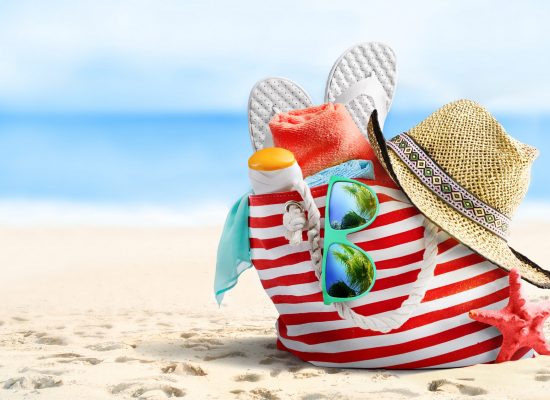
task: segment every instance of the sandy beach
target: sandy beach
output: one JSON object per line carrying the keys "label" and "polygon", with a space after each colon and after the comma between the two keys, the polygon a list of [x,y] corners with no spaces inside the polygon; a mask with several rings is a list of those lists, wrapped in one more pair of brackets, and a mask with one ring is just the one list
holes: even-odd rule
{"label": "sandy beach", "polygon": [[[262,289],[255,270],[246,271],[238,286],[227,295],[221,308],[216,305],[212,292],[215,257],[220,228],[134,228],[74,227],[52,228],[0,228],[2,278],[0,282],[0,399],[161,399],[169,397],[183,397],[191,399],[397,399],[458,399],[474,397],[481,399],[547,399],[550,388],[550,356],[496,365],[479,365],[461,369],[401,372],[315,368],[275,348],[275,309]],[[525,223],[515,226],[512,244],[541,263],[550,259],[550,225]],[[529,292],[533,299],[547,299],[550,294],[530,287]]]}

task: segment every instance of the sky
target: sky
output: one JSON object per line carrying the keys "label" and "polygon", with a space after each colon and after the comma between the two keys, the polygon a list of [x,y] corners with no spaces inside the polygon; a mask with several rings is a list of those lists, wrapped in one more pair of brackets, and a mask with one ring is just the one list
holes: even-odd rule
{"label": "sky", "polygon": [[505,2],[499,1],[323,1],[280,1],[276,2],[242,1],[107,1],[47,1],[7,0],[0,3],[0,112],[170,112],[239,111],[245,108],[249,89],[255,81],[267,76],[286,76],[301,83],[317,101],[321,101],[326,77],[335,59],[348,47],[362,41],[382,41],[391,45],[397,53],[399,68],[399,87],[394,107],[404,110],[432,108],[462,96],[477,100],[493,111],[540,112],[550,110],[550,3],[542,1]]}
{"label": "sky", "polygon": [[386,126],[392,135],[413,126],[443,104],[463,97],[478,101],[498,116],[512,135],[541,149],[541,157],[535,163],[530,201],[550,203],[550,137],[546,134],[550,126],[550,3],[542,1],[503,2],[499,1],[324,1],[183,1],[121,0],[67,1],[0,0],[0,222],[71,221],[130,221],[138,214],[143,220],[184,223],[209,220],[219,223],[231,202],[247,190],[246,158],[251,154],[246,123],[248,93],[258,79],[280,75],[296,81],[310,93],[314,103],[321,103],[328,74],[335,60],[350,46],[365,41],[383,41],[394,49],[398,63],[398,86]]}

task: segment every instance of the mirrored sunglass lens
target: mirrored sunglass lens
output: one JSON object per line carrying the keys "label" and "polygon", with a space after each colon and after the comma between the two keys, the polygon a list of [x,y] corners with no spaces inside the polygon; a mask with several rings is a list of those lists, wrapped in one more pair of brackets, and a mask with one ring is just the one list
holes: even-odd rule
{"label": "mirrored sunglass lens", "polygon": [[332,244],[328,249],[325,267],[325,285],[327,293],[334,298],[351,298],[362,294],[368,291],[371,287],[374,281],[374,266],[371,261],[364,252],[354,247],[344,244]]}
{"label": "mirrored sunglass lens", "polygon": [[332,228],[338,230],[352,229],[364,225],[373,218],[377,207],[377,201],[374,194],[365,186],[357,183],[349,182],[337,182],[333,184],[329,202],[329,213],[328,217]]}

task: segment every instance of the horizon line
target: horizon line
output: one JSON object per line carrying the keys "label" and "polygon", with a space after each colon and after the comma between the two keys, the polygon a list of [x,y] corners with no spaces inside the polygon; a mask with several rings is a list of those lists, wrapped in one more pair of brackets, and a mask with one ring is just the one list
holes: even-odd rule
{"label": "horizon line", "polygon": [[[96,226],[222,226],[231,207],[223,202],[206,201],[201,207],[191,210],[184,205],[176,206],[140,203],[132,204],[118,202],[100,203],[62,200],[42,200],[0,199],[0,227],[13,226],[73,226],[77,225]],[[514,222],[526,222],[537,221],[550,222],[550,199],[526,199],[519,208],[513,219]]]}

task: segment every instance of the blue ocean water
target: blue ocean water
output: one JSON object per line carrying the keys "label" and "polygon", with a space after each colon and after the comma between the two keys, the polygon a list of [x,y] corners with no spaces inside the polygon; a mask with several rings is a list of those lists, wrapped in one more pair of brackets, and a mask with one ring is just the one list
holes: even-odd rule
{"label": "blue ocean water", "polygon": [[[0,115],[0,200],[13,199],[81,202],[103,204],[150,204],[162,206],[183,206],[213,202],[228,205],[248,189],[247,160],[251,152],[245,113],[233,114],[214,113],[210,114],[158,114],[154,115],[124,114],[102,115]],[[534,165],[528,200],[550,201],[550,115],[518,115],[502,114],[497,116],[511,135],[540,149],[541,155]],[[386,123],[386,135],[390,137],[415,125],[427,116],[430,112],[416,112],[404,113],[392,112]]]}

